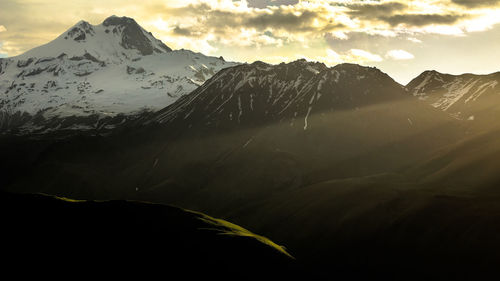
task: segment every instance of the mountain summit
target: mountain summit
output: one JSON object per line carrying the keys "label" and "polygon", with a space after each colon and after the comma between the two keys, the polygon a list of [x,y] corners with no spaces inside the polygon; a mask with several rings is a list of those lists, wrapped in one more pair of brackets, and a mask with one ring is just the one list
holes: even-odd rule
{"label": "mountain summit", "polygon": [[144,29],[132,18],[124,17],[111,16],[98,25],[93,25],[85,21],[80,21],[57,38],[49,43],[45,45],[33,49],[20,56],[24,58],[35,57],[57,57],[63,53],[69,56],[75,56],[87,53],[103,61],[118,61],[124,59],[133,59],[139,56],[167,53],[173,51],[161,41],[157,39],[149,32]]}
{"label": "mountain summit", "polygon": [[52,41],[15,57],[0,59],[0,128],[4,132],[14,132],[20,134],[68,130],[91,130],[112,129],[126,118],[146,112],[155,111],[169,105],[182,96],[194,90],[222,68],[237,65],[219,58],[210,57],[187,50],[173,50],[144,29],[133,18],[112,16],[96,26],[84,21],[79,22]]}
{"label": "mountain summit", "polygon": [[337,111],[354,109],[368,105],[401,99],[405,97],[403,88],[386,74],[373,67],[365,67],[354,64],[340,64],[330,68],[321,63],[298,60],[287,64],[271,65],[261,62],[238,66],[222,70],[213,77],[202,86],[170,107],[161,111],[158,118],[159,122],[171,122],[178,119],[183,123],[187,122],[200,123],[204,126],[219,127],[233,127],[241,125],[261,125],[267,122],[288,120],[290,124],[302,127],[306,131],[310,125],[310,116],[314,114],[322,114]]}
{"label": "mountain summit", "polygon": [[500,72],[484,75],[467,74],[457,75],[444,74],[436,71],[426,71],[411,81],[406,87],[407,91],[420,99],[425,101],[435,108],[442,110],[451,114],[458,119],[463,119],[473,121],[483,121],[486,123],[496,123],[497,117],[500,110],[497,105],[499,100],[499,90],[498,85],[500,81]]}

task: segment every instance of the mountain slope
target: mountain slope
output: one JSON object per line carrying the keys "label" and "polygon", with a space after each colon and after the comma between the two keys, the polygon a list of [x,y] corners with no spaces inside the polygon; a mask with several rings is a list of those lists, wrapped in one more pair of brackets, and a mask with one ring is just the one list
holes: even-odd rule
{"label": "mountain slope", "polygon": [[[101,128],[111,129],[127,119],[122,115],[135,115],[144,111],[155,111],[172,103],[181,96],[192,91],[222,68],[236,65],[219,58],[209,57],[186,50],[173,51],[130,18],[111,16],[98,25],[94,25],[81,21],[54,40],[45,45],[33,49],[19,56],[0,60],[0,127],[3,131],[17,129],[17,133],[41,133],[53,130],[93,130]],[[68,117],[74,118],[69,122],[63,122]]]}
{"label": "mountain slope", "polygon": [[411,94],[430,104],[434,107],[447,112],[460,119],[472,121],[480,119],[480,122],[488,122],[493,120],[498,114],[498,106],[500,99],[500,89],[498,85],[500,81],[500,73],[495,73],[487,75],[476,75],[472,74],[454,75],[444,74],[434,71],[426,71],[409,83],[406,87]]}
{"label": "mountain slope", "polygon": [[412,177],[428,184],[433,184],[437,183],[454,186],[459,189],[468,190],[473,193],[491,193],[496,194],[495,187],[500,179],[497,172],[499,165],[498,156],[500,152],[498,117],[500,113],[500,72],[484,75],[476,75],[472,74],[454,75],[445,74],[434,71],[426,71],[409,83],[406,87],[408,92],[428,104],[451,115],[462,122],[466,130],[466,135],[423,161],[415,164],[409,173]]}
{"label": "mountain slope", "polygon": [[308,126],[307,119],[312,114],[354,109],[367,105],[391,101],[403,98],[402,88],[387,75],[378,70],[351,64],[343,64],[330,68],[321,63],[311,63],[304,60],[299,60],[288,64],[270,65],[260,62],[256,62],[250,65],[244,65],[223,70],[212,79],[171,107],[162,110],[157,118],[160,123],[167,123],[177,119],[183,123],[204,122],[203,126],[226,128],[238,126],[261,125],[271,121],[290,120],[306,130]]}
{"label": "mountain slope", "polygon": [[[6,263],[16,265],[19,258],[24,266],[29,268],[46,266],[49,268],[55,264],[62,270],[84,271],[86,274],[107,273],[117,274],[142,273],[149,275],[165,272],[174,275],[207,277],[233,273],[255,276],[282,274],[290,273],[293,258],[280,246],[266,238],[252,233],[234,224],[199,213],[163,205],[136,202],[118,201],[106,201],[100,202],[82,201],[38,195],[2,193],[0,199],[1,203],[3,235],[2,234],[3,253],[10,258]],[[50,252],[50,258],[45,257]]]}

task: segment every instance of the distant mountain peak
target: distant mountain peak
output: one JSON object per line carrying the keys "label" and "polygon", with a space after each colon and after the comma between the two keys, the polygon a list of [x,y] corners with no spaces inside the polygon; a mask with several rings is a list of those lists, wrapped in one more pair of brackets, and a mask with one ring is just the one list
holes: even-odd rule
{"label": "distant mountain peak", "polygon": [[56,57],[65,52],[69,56],[81,56],[85,53],[89,53],[98,58],[105,61],[107,60],[118,61],[134,59],[138,56],[144,56],[171,52],[173,50],[167,46],[160,40],[154,37],[152,33],[147,31],[138,24],[133,18],[125,17],[112,16],[105,19],[101,24],[95,25],[83,20],[78,22],[54,40],[46,44],[28,51],[20,56],[26,59],[33,57]]}
{"label": "distant mountain peak", "polygon": [[410,82],[406,87],[407,91],[420,99],[425,101],[434,107],[447,112],[459,119],[477,120],[477,117],[483,113],[488,111],[484,109],[495,102],[498,92],[497,86],[500,82],[500,77],[499,73],[495,73],[487,75],[477,75],[468,73],[459,75],[444,74],[434,70],[429,70],[424,72]]}
{"label": "distant mountain peak", "polygon": [[87,38],[88,35],[94,35],[95,33],[94,26],[89,23],[85,21],[81,20],[71,28],[66,33],[65,39],[73,39],[73,40],[78,42],[83,41]]}
{"label": "distant mountain peak", "polygon": [[127,17],[125,16],[121,17],[114,15],[112,15],[104,20],[102,24],[105,26],[116,25],[122,25],[133,24],[137,24],[137,23],[133,18]]}
{"label": "distant mountain peak", "polygon": [[157,39],[149,32],[143,29],[133,18],[125,17],[119,17],[114,15],[104,20],[102,26],[107,27],[106,32],[111,32],[118,35],[121,31],[121,45],[127,49],[136,49],[143,55],[149,55],[155,53],[160,53],[173,51],[170,48]]}

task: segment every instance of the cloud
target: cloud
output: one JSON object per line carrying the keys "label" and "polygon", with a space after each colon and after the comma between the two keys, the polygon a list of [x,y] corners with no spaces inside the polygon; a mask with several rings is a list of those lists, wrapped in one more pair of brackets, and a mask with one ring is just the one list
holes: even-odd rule
{"label": "cloud", "polygon": [[370,4],[364,4],[360,3],[354,4],[348,4],[346,5],[351,11],[348,12],[348,14],[358,17],[367,18],[377,18],[381,16],[386,16],[394,13],[400,11],[407,9],[407,5],[399,2],[384,2],[386,3]]}
{"label": "cloud", "polygon": [[383,58],[381,56],[362,49],[351,49],[347,51],[343,52],[338,52],[330,48],[323,51],[325,55],[321,55],[309,56],[303,54],[295,55],[295,59],[305,59],[309,61],[316,61],[325,63],[327,65],[332,66],[341,63],[352,63],[363,64],[373,62],[382,62]]}
{"label": "cloud", "polygon": [[420,39],[412,37],[408,37],[410,38],[407,38],[407,40],[412,42],[415,43],[422,43],[422,41]]}
{"label": "cloud", "polygon": [[26,48],[26,45],[15,43],[10,42],[12,41],[2,40],[4,41],[0,41],[0,54],[2,54],[6,56],[11,56],[16,55],[21,53],[24,48]]}
{"label": "cloud", "polygon": [[385,17],[379,17],[382,21],[386,22],[392,26],[396,26],[402,24],[420,27],[423,26],[435,24],[446,25],[453,24],[459,20],[467,17],[465,15],[449,14],[399,14]]}
{"label": "cloud", "polygon": [[473,7],[490,7],[500,1],[462,0],[299,0],[154,0],[147,1],[129,0],[76,0],[72,1],[46,0],[43,5],[35,4],[33,0],[4,1],[0,13],[1,24],[9,28],[0,34],[0,41],[5,43],[2,49],[10,55],[16,55],[49,41],[55,38],[81,19],[97,24],[113,14],[135,18],[139,24],[174,49],[189,49],[210,55],[223,56],[229,60],[245,61],[260,60],[276,62],[285,58],[296,59],[298,54],[330,64],[342,62],[367,63],[398,63],[394,56],[389,55],[389,51],[404,50],[416,55],[420,61],[423,56],[417,49],[427,48],[428,35],[444,38],[459,35],[466,38],[473,32],[485,32],[500,22],[500,10],[490,9],[469,9]]}
{"label": "cloud", "polygon": [[418,43],[422,43],[422,41],[413,36],[420,36],[416,34],[407,34],[403,32],[385,33],[374,33],[372,34],[364,32],[351,32],[343,34],[345,36],[340,38],[330,35],[326,36],[325,40],[332,49],[343,52],[352,49],[358,49],[369,50],[376,53],[385,53],[396,48],[401,49],[406,49]]}
{"label": "cloud", "polygon": [[192,30],[189,28],[183,28],[179,26],[175,26],[172,31],[175,35],[186,36],[197,36],[199,35],[196,31]]}
{"label": "cloud", "polygon": [[367,3],[363,3],[345,4],[350,10],[348,14],[355,17],[370,21],[382,21],[394,26],[402,24],[409,26],[413,26],[417,27],[435,24],[445,25],[449,24],[453,24],[459,20],[465,18],[465,15],[453,13],[451,14],[441,10],[439,13],[428,13],[427,9],[413,10],[406,3],[398,2],[389,2]]}
{"label": "cloud", "polygon": [[342,23],[337,21],[324,7],[318,6],[308,10],[307,6],[287,6],[275,7],[267,9],[252,9],[239,6],[229,7],[222,7],[218,5],[211,6],[206,3],[199,3],[175,8],[169,8],[166,10],[169,14],[186,16],[188,14],[191,18],[191,22],[194,22],[197,28],[211,31],[218,34],[228,34],[230,30],[245,28],[252,28],[259,31],[274,30],[282,30],[290,33],[307,32],[313,32],[320,33],[329,32],[344,27]]}
{"label": "cloud", "polygon": [[4,27],[6,26],[0,25],[0,32],[4,32],[8,30]]}
{"label": "cloud", "polygon": [[0,41],[0,58],[3,58],[8,56],[8,55],[3,49],[3,45]]}
{"label": "cloud", "polygon": [[402,50],[389,50],[391,51],[387,52],[386,57],[390,58],[394,60],[408,60],[416,58],[414,56],[414,55],[406,51]]}
{"label": "cloud", "polygon": [[269,28],[274,29],[282,29],[287,31],[304,32],[312,31],[321,32],[328,32],[343,27],[342,23],[329,22],[325,24],[315,25],[314,21],[322,18],[322,14],[315,11],[304,11],[298,14],[292,11],[280,10],[276,10],[272,13],[256,13],[241,20],[241,26],[255,28],[259,30],[265,30]]}
{"label": "cloud", "polygon": [[382,57],[376,54],[373,54],[368,51],[363,50],[359,49],[351,49],[348,53],[347,57],[349,61],[356,62],[380,62],[384,59]]}
{"label": "cloud", "polygon": [[296,0],[247,0],[248,4],[249,7],[258,8],[265,8],[269,6],[291,5],[294,5],[298,3],[300,1]]}
{"label": "cloud", "polygon": [[483,7],[484,7],[491,6],[489,7],[495,6],[500,4],[500,0],[451,0],[453,3],[470,8]]}

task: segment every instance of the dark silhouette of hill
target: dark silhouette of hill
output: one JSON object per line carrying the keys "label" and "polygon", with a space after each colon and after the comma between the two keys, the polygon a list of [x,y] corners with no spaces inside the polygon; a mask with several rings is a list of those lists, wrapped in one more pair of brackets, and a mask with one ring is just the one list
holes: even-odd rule
{"label": "dark silhouette of hill", "polygon": [[7,272],[18,267],[25,271],[39,272],[71,272],[75,275],[94,275],[110,274],[116,277],[132,274],[140,274],[144,277],[156,274],[179,278],[214,278],[222,275],[241,274],[242,279],[259,276],[289,275],[295,260],[283,248],[266,238],[252,233],[234,224],[199,213],[164,205],[139,202],[119,201],[80,201],[41,195],[2,193],[0,199],[0,208],[2,220],[2,255],[5,259],[1,265]]}

